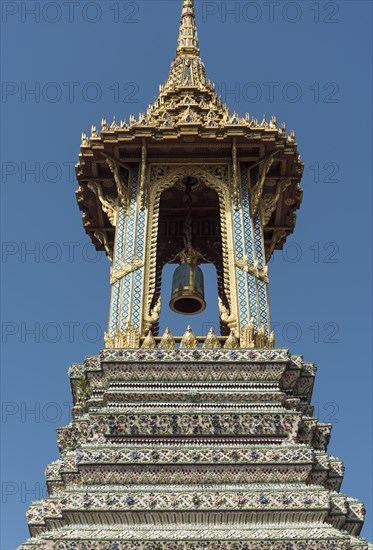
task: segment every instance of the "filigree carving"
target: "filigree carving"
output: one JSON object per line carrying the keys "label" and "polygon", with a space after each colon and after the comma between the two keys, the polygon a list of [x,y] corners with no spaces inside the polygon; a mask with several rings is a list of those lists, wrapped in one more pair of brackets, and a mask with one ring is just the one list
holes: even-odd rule
{"label": "filigree carving", "polygon": [[142,140],[141,157],[141,161],[140,184],[140,206],[141,210],[143,210],[145,206],[145,193],[146,185],[147,163],[147,153],[146,140],[144,139]]}
{"label": "filigree carving", "polygon": [[239,210],[239,186],[238,171],[237,148],[237,143],[236,138],[233,139],[232,150],[232,155],[233,177],[233,194],[234,206],[235,210]]}
{"label": "filigree carving", "polygon": [[208,334],[207,335],[203,345],[204,348],[216,348],[220,347],[219,339],[214,330],[213,327],[211,327]]}
{"label": "filigree carving", "polygon": [[115,330],[112,338],[108,333],[104,334],[105,347],[110,348],[123,348],[134,349],[139,348],[140,342],[140,335],[136,327],[128,323],[126,327],[126,331],[127,332],[123,333],[118,326]]}
{"label": "filigree carving", "polygon": [[240,269],[244,270],[247,274],[248,272],[257,278],[267,283],[269,282],[268,273],[268,268],[267,264],[262,270],[259,270],[258,263],[256,259],[253,264],[249,265],[248,262],[247,256],[244,256],[243,258],[236,260],[236,266]]}
{"label": "filigree carving", "polygon": [[242,329],[240,337],[240,347],[243,348],[254,348],[255,346],[254,333],[254,320],[252,319],[251,318],[249,324]]}
{"label": "filigree carving", "polygon": [[93,180],[88,182],[87,186],[96,196],[99,200],[102,206],[103,211],[106,213],[110,222],[113,227],[116,227],[117,223],[119,204],[119,200],[109,195],[104,196],[101,185],[96,181]]}
{"label": "filigree carving", "polygon": [[172,186],[184,177],[186,172],[199,180],[206,185],[210,187],[209,182],[209,177],[216,181],[217,180],[226,186],[228,181],[228,165],[192,165],[187,167],[184,165],[165,165],[163,166],[153,166],[151,170],[151,181],[153,186],[157,183],[165,182],[165,189]]}
{"label": "filigree carving", "polygon": [[103,231],[95,231],[94,233],[94,237],[104,246],[106,253],[108,257],[111,262],[113,261],[112,252],[113,252],[108,239],[107,233]]}
{"label": "filigree carving", "polygon": [[122,278],[128,274],[133,272],[142,267],[145,263],[135,256],[133,256],[133,259],[131,264],[127,264],[124,262],[118,271],[111,268],[111,274],[110,283],[113,284],[117,281]]}
{"label": "filigree carving", "polygon": [[180,348],[191,349],[199,348],[198,347],[198,341],[191,327],[192,326],[188,326],[185,333],[182,338],[180,344]]}
{"label": "filigree carving", "polygon": [[157,301],[151,310],[149,314],[150,315],[145,314],[143,319],[144,321],[144,330],[145,332],[151,329],[152,326],[159,320],[161,309],[161,297],[159,297]]}
{"label": "filigree carving", "polygon": [[287,231],[283,229],[278,229],[273,231],[271,241],[266,252],[266,259],[268,262],[270,258],[278,243],[285,239],[287,235]]}
{"label": "filigree carving", "polygon": [[219,313],[221,321],[227,325],[231,330],[236,328],[237,326],[237,319],[230,311],[225,305],[220,297],[218,297],[218,303]]}
{"label": "filigree carving", "polygon": [[265,194],[262,199],[262,220],[263,226],[267,225],[270,219],[272,214],[276,208],[277,205],[280,198],[288,187],[291,185],[291,178],[281,178],[278,182],[275,194]]}
{"label": "filigree carving", "polygon": [[116,185],[118,196],[120,203],[124,208],[126,212],[128,212],[130,205],[131,192],[130,187],[127,183],[124,182],[121,176],[121,167],[119,163],[114,159],[106,156],[106,162],[114,176],[114,180]]}
{"label": "filigree carving", "polygon": [[202,260],[208,263],[207,259],[198,251],[194,249],[189,242],[186,247],[175,255],[172,261],[178,260],[182,264],[196,265]]}
{"label": "filigree carving", "polygon": [[[252,217],[254,217],[258,209],[262,195],[266,177],[273,163],[274,157],[279,151],[275,151],[260,161],[259,162],[259,177],[257,182],[255,186],[251,190],[251,213]],[[257,166],[258,162],[254,165]],[[254,168],[253,165],[250,169]]]}
{"label": "filigree carving", "polygon": [[126,339],[125,334],[123,334],[119,327],[117,327],[114,332],[113,338],[107,333],[104,334],[104,339],[105,347],[108,348],[124,348],[125,346]]}
{"label": "filigree carving", "polygon": [[255,332],[254,322],[252,318],[249,323],[242,331],[240,341],[240,348],[272,348],[274,345],[274,332],[272,331],[268,337],[266,334],[266,325],[261,325]]}
{"label": "filigree carving", "polygon": [[126,338],[125,345],[124,347],[132,349],[138,348],[140,343],[140,335],[136,327],[130,324],[128,324],[126,328]]}

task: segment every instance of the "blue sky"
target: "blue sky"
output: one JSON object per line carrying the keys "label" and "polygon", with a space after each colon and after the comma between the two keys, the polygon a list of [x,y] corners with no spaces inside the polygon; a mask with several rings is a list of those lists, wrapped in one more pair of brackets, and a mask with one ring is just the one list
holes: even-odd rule
{"label": "blue sky", "polygon": [[[58,457],[55,429],[69,422],[70,393],[67,366],[99,351],[107,322],[109,302],[109,264],[103,255],[95,253],[84,233],[74,194],[76,186],[73,170],[79,151],[81,131],[89,132],[92,124],[100,125],[101,117],[122,119],[145,109],[157,94],[159,83],[165,80],[176,48],[180,10],[180,0],[141,2],[2,2],[2,182],[2,426],[2,509],[1,550],[11,550],[27,538],[25,511],[31,501],[44,495],[44,471],[47,464]],[[346,472],[341,492],[365,501],[368,512],[363,534],[371,540],[371,392],[372,388],[371,323],[371,10],[371,2],[197,2],[196,6],[201,52],[209,75],[232,110],[259,118],[274,114],[296,132],[298,146],[305,165],[304,196],[295,231],[283,253],[277,251],[270,267],[271,312],[276,332],[276,342],[319,366],[313,398],[320,420],[334,422],[329,452],[345,460]],[[204,318],[195,317],[191,325],[199,334],[217,320],[213,284]],[[162,311],[161,325],[176,327],[171,313]]]}

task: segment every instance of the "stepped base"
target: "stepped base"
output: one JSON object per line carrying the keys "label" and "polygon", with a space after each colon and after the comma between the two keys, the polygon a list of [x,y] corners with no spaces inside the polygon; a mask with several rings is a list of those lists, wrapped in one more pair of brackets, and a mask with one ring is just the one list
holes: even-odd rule
{"label": "stepped base", "polygon": [[181,550],[298,550],[347,550],[357,548],[364,550],[373,550],[373,545],[362,539],[353,537],[326,524],[293,523],[295,524],[286,524],[251,525],[246,528],[234,528],[228,525],[173,525],[163,528],[140,526],[129,529],[112,526],[92,526],[88,527],[78,525],[45,534],[40,538],[32,539],[21,546],[18,550],[29,550],[33,549],[44,550]]}
{"label": "stepped base", "polygon": [[311,399],[315,368],[285,350],[106,350],[97,357],[87,359],[84,365],[72,365],[70,373],[74,404],[71,424],[57,430],[60,458],[47,468],[48,497],[31,505],[27,515],[32,538],[19,550],[346,550],[355,548],[372,549],[371,545],[358,537],[364,520],[365,510],[362,503],[339,493],[344,471],[342,461],[327,454],[331,425],[320,422],[314,417]]}

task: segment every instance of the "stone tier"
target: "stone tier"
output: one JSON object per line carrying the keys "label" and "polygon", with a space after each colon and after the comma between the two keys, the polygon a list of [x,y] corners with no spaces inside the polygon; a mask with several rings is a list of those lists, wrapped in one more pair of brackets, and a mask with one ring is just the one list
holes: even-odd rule
{"label": "stone tier", "polygon": [[73,365],[70,370],[74,406],[70,425],[57,430],[61,458],[46,469],[49,498],[32,504],[28,513],[29,530],[34,539],[21,547],[60,550],[201,550],[299,549],[308,548],[331,550],[368,547],[367,543],[357,538],[364,519],[363,504],[338,493],[343,477],[343,464],[326,453],[332,425],[320,423],[312,414],[311,398],[315,368],[284,350],[121,350],[104,350],[98,358],[88,358],[83,365]]}
{"label": "stone tier", "polygon": [[330,490],[338,491],[343,480],[343,465],[341,461],[305,446],[297,445],[277,448],[259,446],[246,449],[241,446],[204,447],[202,451],[200,446],[178,446],[177,450],[163,446],[145,447],[136,443],[115,449],[112,447],[90,446],[68,454],[48,467],[46,473],[49,494],[53,494],[71,485],[78,484],[110,484],[127,483],[160,484],[217,483],[221,481],[228,483],[284,483],[303,482],[315,485],[322,485]]}
{"label": "stone tier", "polygon": [[371,550],[373,546],[364,540],[340,531],[326,524],[318,523],[297,523],[293,524],[269,523],[264,526],[255,523],[250,526],[238,527],[223,524],[219,519],[210,526],[195,524],[183,524],[164,526],[141,526],[121,527],[109,525],[72,525],[33,539],[21,546],[19,550],[183,550],[344,550],[356,549]]}
{"label": "stone tier", "polygon": [[221,516],[224,523],[237,526],[255,523],[265,524],[272,521],[283,522],[327,522],[339,529],[343,528],[356,534],[363,519],[362,507],[338,493],[331,493],[323,487],[301,484],[242,484],[192,485],[94,485],[74,486],[43,501],[35,502],[30,508],[28,516],[31,533],[36,535],[46,530],[72,523],[90,524],[137,525],[165,525],[172,517],[175,524],[185,521],[210,524],[216,516]]}

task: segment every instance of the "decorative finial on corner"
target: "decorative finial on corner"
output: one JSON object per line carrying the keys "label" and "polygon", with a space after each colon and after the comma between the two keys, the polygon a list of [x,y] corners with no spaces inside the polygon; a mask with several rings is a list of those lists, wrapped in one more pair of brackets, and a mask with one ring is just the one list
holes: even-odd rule
{"label": "decorative finial on corner", "polygon": [[269,124],[269,128],[274,129],[278,128],[277,127],[277,118],[274,114],[271,119]]}
{"label": "decorative finial on corner", "polygon": [[114,114],[113,120],[110,127],[111,130],[115,130],[117,127],[116,118]]}
{"label": "decorative finial on corner", "polygon": [[98,133],[95,125],[92,125],[91,130],[91,138],[98,138],[99,136],[99,134]]}
{"label": "decorative finial on corner", "polygon": [[89,141],[85,132],[82,132],[81,142],[81,146],[89,146]]}
{"label": "decorative finial on corner", "polygon": [[292,130],[291,129],[290,134],[288,137],[288,142],[291,143],[295,143],[295,132],[296,131]]}

